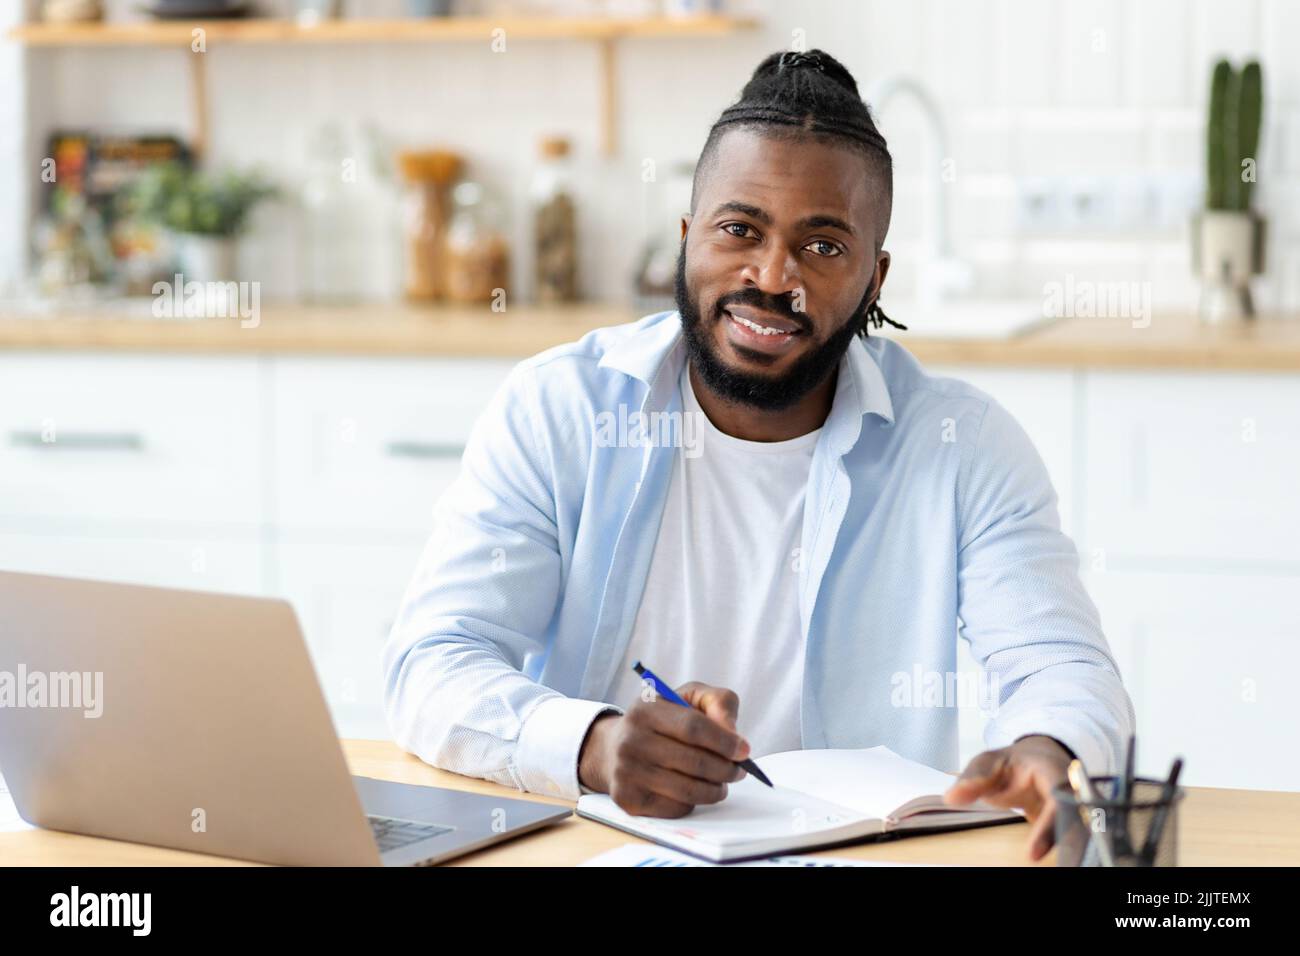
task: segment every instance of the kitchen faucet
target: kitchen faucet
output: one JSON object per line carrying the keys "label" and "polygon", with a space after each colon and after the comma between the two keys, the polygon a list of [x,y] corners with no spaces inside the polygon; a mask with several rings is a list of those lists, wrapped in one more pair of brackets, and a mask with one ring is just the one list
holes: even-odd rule
{"label": "kitchen faucet", "polygon": [[917,104],[926,122],[929,142],[929,160],[923,170],[923,202],[922,259],[917,268],[916,295],[917,302],[932,306],[953,299],[953,293],[968,292],[973,284],[973,271],[970,265],[953,254],[948,215],[948,194],[943,176],[944,163],[949,160],[946,130],[941,111],[931,94],[913,77],[895,73],[876,81],[868,88],[865,98],[874,119],[878,118],[888,104],[899,94],[906,94]]}

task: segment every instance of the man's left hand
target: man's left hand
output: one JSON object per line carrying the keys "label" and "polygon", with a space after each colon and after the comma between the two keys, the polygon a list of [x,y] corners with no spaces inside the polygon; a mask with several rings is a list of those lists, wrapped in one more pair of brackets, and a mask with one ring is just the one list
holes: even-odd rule
{"label": "man's left hand", "polygon": [[1033,861],[1042,858],[1054,844],[1054,820],[1056,805],[1050,794],[1054,787],[1068,782],[1067,772],[1072,757],[1057,741],[1047,736],[1035,735],[1021,738],[1008,747],[981,753],[972,759],[958,779],[943,796],[948,805],[968,804],[978,799],[997,807],[1021,807],[1032,824],[1029,841],[1029,856]]}

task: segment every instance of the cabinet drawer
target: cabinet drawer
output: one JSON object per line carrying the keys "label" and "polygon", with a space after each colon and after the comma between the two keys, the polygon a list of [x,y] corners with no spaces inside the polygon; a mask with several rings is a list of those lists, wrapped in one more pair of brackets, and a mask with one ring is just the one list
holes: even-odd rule
{"label": "cabinet drawer", "polygon": [[1088,377],[1086,423],[1087,496],[1085,540],[1089,548],[1119,555],[1243,561],[1264,560],[1300,562],[1300,378],[1282,375],[1097,373]]}
{"label": "cabinet drawer", "polygon": [[425,533],[430,529],[432,505],[459,472],[460,461],[471,427],[515,363],[505,360],[388,360],[319,359],[278,361],[274,370],[277,524],[286,528],[322,528],[355,531]]}
{"label": "cabinet drawer", "polygon": [[257,360],[172,357],[19,354],[0,356],[0,523],[29,530],[75,527],[79,519],[100,519],[133,526],[144,520],[240,524],[251,528],[262,520],[259,481],[260,418],[258,411]]}

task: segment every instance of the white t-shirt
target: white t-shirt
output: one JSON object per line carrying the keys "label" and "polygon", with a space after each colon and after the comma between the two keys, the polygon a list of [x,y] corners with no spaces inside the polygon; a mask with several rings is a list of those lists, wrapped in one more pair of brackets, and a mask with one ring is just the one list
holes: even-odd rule
{"label": "white t-shirt", "polygon": [[680,382],[685,412],[696,415],[696,449],[678,448],[662,521],[630,641],[618,669],[610,702],[626,709],[636,701],[643,685],[631,665],[638,659],[672,688],[692,680],[735,690],[740,700],[737,729],[750,744],[753,756],[802,748],[800,712],[804,651],[798,601],[798,558],[807,481],[820,429],[782,442],[756,442],[739,439],[719,431],[702,411],[689,380],[687,363]]}

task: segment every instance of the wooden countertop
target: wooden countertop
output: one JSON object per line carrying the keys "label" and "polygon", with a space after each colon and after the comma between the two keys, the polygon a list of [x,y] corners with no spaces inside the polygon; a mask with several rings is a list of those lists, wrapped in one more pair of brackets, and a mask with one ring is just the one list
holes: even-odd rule
{"label": "wooden countertop", "polygon": [[[1201,788],[1189,788],[1180,811],[1180,864],[1188,866],[1300,866],[1300,793]],[[1026,856],[1027,824],[1015,824],[819,851],[810,855],[904,862],[983,866],[1055,864],[1055,852],[1034,864]],[[204,855],[45,830],[27,830],[0,834],[0,862],[12,865],[227,865],[239,862]],[[570,866],[628,842],[646,842],[630,835],[574,815],[560,823],[449,862],[447,866]],[[572,806],[567,801],[527,794],[486,781],[446,772],[427,765],[387,741],[344,740],[343,747],[352,773],[383,779]]]}
{"label": "wooden countertop", "polygon": [[[263,306],[258,324],[245,328],[237,318],[153,319],[144,305],[136,316],[109,309],[58,312],[39,316],[0,309],[0,350],[79,350],[269,354],[282,353],[389,356],[447,356],[524,357],[577,338],[591,329],[634,320],[640,314],[626,305],[587,304],[557,307],[514,307],[501,314],[482,307],[384,305],[322,308],[275,304]],[[1190,314],[1155,314],[1147,327],[1135,327],[1131,319],[1065,318],[1011,338],[986,340],[926,337],[921,329],[889,333],[926,364],[1227,370],[1300,371],[1300,315],[1267,315],[1233,326],[1206,326]]]}

